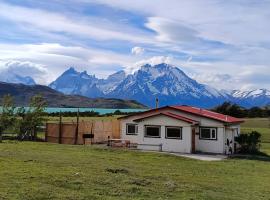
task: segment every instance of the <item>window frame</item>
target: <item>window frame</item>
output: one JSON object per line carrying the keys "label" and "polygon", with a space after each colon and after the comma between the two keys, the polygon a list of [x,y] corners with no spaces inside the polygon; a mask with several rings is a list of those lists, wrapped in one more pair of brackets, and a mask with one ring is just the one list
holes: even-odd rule
{"label": "window frame", "polygon": [[[161,138],[161,126],[159,125],[145,125],[144,128],[144,137],[149,138]],[[150,136],[146,134],[147,132],[147,127],[152,127],[159,128],[159,136]]]}
{"label": "window frame", "polygon": [[[177,126],[165,126],[165,138],[167,139],[171,139],[182,140],[183,136],[183,132],[181,131],[183,131],[183,127]],[[180,131],[180,137],[168,137],[167,134],[167,129],[170,128],[175,128],[180,129],[181,133]]]}
{"label": "window frame", "polygon": [[[216,141],[218,138],[217,133],[217,129],[219,128],[215,127],[200,127],[199,130],[199,139],[202,140],[211,140],[214,141],[212,140]],[[201,137],[201,130],[203,129],[210,129],[210,138],[207,138]],[[215,130],[215,136],[217,137],[213,138],[212,137],[212,130]]]}
{"label": "window frame", "polygon": [[[126,135],[138,135],[138,124],[132,123],[126,123]],[[134,125],[135,127],[135,133],[129,133],[128,130],[128,126],[131,126],[129,125]],[[136,133],[136,131],[137,131],[137,132]]]}

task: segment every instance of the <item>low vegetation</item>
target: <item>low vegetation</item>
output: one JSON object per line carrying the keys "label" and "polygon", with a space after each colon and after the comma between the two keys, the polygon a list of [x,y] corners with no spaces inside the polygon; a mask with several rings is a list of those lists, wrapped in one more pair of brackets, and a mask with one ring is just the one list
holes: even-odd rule
{"label": "low vegetation", "polygon": [[46,103],[42,97],[38,95],[32,97],[28,109],[23,108],[25,107],[16,108],[14,105],[13,99],[10,95],[6,95],[3,99],[1,110],[0,119],[0,143],[2,140],[2,136],[6,131],[16,133],[17,137],[22,140],[25,139],[36,139],[37,135],[38,127],[45,124],[44,123],[46,120],[44,112]]}
{"label": "low vegetation", "polygon": [[269,106],[263,107],[264,108],[257,107],[253,107],[249,109],[245,108],[233,103],[228,102],[224,102],[223,104],[214,108],[213,111],[218,112],[223,114],[232,116],[236,117],[245,118],[250,117],[248,118],[261,117],[270,117],[270,110]]}
{"label": "low vegetation", "polygon": [[248,133],[243,133],[237,137],[235,139],[240,146],[240,150],[239,153],[250,154],[258,154],[260,149],[261,135],[260,133],[256,131],[251,131],[253,132],[246,134]]}

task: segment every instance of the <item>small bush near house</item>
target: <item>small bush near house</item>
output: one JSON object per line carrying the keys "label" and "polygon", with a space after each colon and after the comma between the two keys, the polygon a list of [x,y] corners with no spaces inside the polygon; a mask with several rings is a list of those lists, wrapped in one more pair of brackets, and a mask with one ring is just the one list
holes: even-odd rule
{"label": "small bush near house", "polygon": [[260,148],[260,144],[261,140],[260,141],[261,135],[260,133],[256,131],[252,131],[251,133],[246,133],[242,134],[235,138],[235,140],[239,143],[240,147],[240,153],[249,154],[254,154],[258,153]]}

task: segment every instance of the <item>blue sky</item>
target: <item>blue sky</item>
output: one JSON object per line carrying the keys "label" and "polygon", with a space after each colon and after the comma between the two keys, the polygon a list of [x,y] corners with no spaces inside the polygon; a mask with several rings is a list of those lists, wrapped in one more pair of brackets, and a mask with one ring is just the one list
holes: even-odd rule
{"label": "blue sky", "polygon": [[46,1],[26,0],[0,0],[0,73],[9,73],[13,70],[22,75],[31,75],[38,83],[45,84],[50,83],[68,67],[73,66],[79,70],[87,70],[89,74],[95,74],[99,77],[105,77],[114,72],[123,69],[130,73],[145,63],[152,63],[167,62],[177,66],[199,82],[205,83],[220,89],[246,89],[265,88],[270,89],[270,55],[270,28],[269,24],[270,10],[270,1],[240,0],[223,1],[219,0],[130,0],[50,0]]}

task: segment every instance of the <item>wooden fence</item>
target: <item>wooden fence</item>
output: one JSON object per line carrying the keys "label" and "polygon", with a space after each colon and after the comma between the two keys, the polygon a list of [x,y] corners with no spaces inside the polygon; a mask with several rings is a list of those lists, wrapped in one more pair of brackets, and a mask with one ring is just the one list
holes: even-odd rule
{"label": "wooden fence", "polygon": [[[107,141],[108,137],[116,139],[120,138],[120,122],[117,120],[104,121],[102,120],[97,120],[93,121],[82,121],[78,123],[60,123],[62,122],[56,123],[46,123],[46,130],[45,139],[47,142],[65,144],[88,144],[92,142],[95,143],[102,143]],[[84,135],[89,135],[93,133],[94,139],[84,139]]]}

